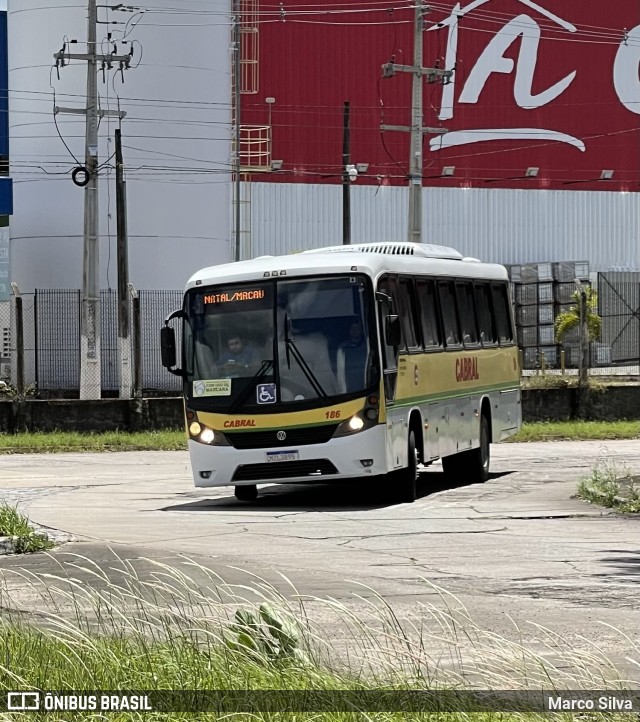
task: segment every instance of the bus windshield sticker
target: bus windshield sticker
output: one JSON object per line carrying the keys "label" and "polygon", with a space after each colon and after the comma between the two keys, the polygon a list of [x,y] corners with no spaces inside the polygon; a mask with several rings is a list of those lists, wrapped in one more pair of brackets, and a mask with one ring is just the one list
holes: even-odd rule
{"label": "bus windshield sticker", "polygon": [[216,379],[214,380],[201,380],[193,382],[193,397],[218,396],[231,396],[231,379]]}
{"label": "bus windshield sticker", "polygon": [[256,385],[256,398],[258,404],[267,404],[276,402],[276,385],[272,383],[266,383]]}

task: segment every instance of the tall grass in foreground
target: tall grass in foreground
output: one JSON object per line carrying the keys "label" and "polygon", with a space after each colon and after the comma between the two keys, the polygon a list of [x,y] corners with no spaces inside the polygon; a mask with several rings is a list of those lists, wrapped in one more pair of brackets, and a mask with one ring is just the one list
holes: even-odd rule
{"label": "tall grass in foreground", "polygon": [[[110,721],[170,719],[371,720],[437,719],[426,712],[342,712],[340,690],[419,689],[618,689],[631,688],[604,654],[584,639],[584,652],[573,651],[553,631],[536,626],[537,650],[524,644],[522,631],[514,627],[513,639],[482,630],[455,596],[431,585],[438,601],[417,606],[412,619],[400,619],[383,598],[365,586],[349,605],[330,599],[302,598],[284,578],[287,596],[259,578],[247,574],[247,583],[230,585],[202,566],[188,561],[179,568],[144,560],[144,575],[125,560],[116,560],[107,573],[86,558],[70,555],[74,560],[58,575],[18,572],[22,581],[38,599],[38,626],[26,623],[19,613],[11,612],[12,602],[5,589],[0,599],[4,611],[0,623],[0,688],[4,690],[196,690],[200,689],[317,690],[336,696],[332,711],[289,713],[285,702],[276,711],[248,713],[149,713],[123,712],[107,716]],[[539,719],[542,714],[475,713],[463,705],[452,708],[449,721]],[[631,661],[640,659],[640,651],[632,640],[620,637]],[[45,719],[69,719],[78,713],[49,713]],[[101,713],[83,712],[81,719],[106,719]],[[589,719],[614,719],[614,715],[589,714]]]}

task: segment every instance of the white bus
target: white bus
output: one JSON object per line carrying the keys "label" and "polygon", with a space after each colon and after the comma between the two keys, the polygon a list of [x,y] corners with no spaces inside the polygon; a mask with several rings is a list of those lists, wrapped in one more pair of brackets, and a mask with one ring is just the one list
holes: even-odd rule
{"label": "white bus", "polygon": [[[187,282],[182,308],[168,316],[161,334],[163,365],[184,380],[185,421],[195,485],[201,487],[234,485],[237,499],[255,500],[259,483],[333,482],[360,478],[364,497],[370,484],[385,478],[395,499],[408,502],[415,500],[418,469],[440,459],[445,473],[461,480],[485,481],[489,473],[490,445],[517,432],[521,424],[520,374],[506,270],[501,265],[485,264],[442,246],[407,243],[380,243],[322,248],[288,256],[269,256],[202,269]],[[178,360],[172,319],[182,319],[182,344]]]}

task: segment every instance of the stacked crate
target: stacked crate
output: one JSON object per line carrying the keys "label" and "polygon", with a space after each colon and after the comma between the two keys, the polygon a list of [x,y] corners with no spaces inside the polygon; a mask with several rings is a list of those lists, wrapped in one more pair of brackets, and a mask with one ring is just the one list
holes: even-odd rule
{"label": "stacked crate", "polygon": [[518,345],[522,350],[524,368],[540,368],[543,356],[547,367],[556,367],[558,362],[557,348],[555,344],[553,327],[554,319],[552,263],[533,263],[509,266],[509,273],[513,288],[513,298],[515,306],[515,317]]}
{"label": "stacked crate", "polygon": [[572,295],[576,288],[575,279],[588,280],[589,275],[588,262],[573,262],[519,264],[508,267],[512,287],[515,310],[515,317],[518,346],[522,349],[524,369],[541,368],[543,359],[547,368],[557,368],[560,364],[560,352],[562,348],[571,349],[566,360],[567,365],[578,365],[578,330],[569,332],[565,338],[562,346],[556,343],[554,324],[556,316],[563,310],[568,310],[573,303]]}
{"label": "stacked crate", "polygon": [[[587,261],[560,263],[554,264],[554,276],[556,305],[556,314],[569,309],[576,303],[572,295],[576,290],[575,278],[582,281],[585,285],[589,285],[589,265]],[[577,368],[580,363],[580,332],[578,326],[567,333],[563,338],[562,347],[565,352],[565,362],[567,367]],[[611,365],[611,349],[609,345],[593,341],[590,345],[590,367]]]}

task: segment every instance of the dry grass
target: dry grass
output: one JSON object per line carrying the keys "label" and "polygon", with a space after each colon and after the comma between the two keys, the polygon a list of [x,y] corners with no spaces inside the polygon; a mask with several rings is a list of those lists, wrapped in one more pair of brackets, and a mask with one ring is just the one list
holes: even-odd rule
{"label": "dry grass", "polygon": [[[260,695],[227,701],[223,716],[202,712],[195,718],[202,719],[375,720],[427,719],[430,706],[425,702],[420,713],[375,710],[377,694],[386,689],[397,696],[401,690],[620,690],[633,688],[606,655],[586,638],[580,651],[569,648],[560,634],[536,625],[537,649],[524,643],[525,633],[514,624],[512,635],[499,635],[479,627],[457,597],[425,581],[438,600],[433,604],[420,604],[410,619],[400,619],[389,602],[367,586],[351,603],[300,596],[283,576],[284,594],[254,575],[246,574],[246,583],[228,585],[215,573],[187,559],[179,568],[145,560],[145,574],[139,573],[130,562],[117,558],[106,572],[84,557],[77,557],[57,575],[20,572],[20,580],[37,598],[41,622],[36,626],[24,624],[20,615],[8,611],[13,605],[5,590],[1,600],[5,612],[0,625],[4,661],[0,666],[0,685],[3,689],[254,690],[301,690],[321,692],[324,708],[295,713],[285,697],[274,696],[267,711],[259,709]],[[442,692],[453,722],[470,718],[492,720],[540,719],[543,714],[484,712],[464,694]],[[349,711],[345,694],[355,691],[371,695],[360,698],[372,710]],[[633,640],[619,636],[631,664],[640,664],[640,650]],[[187,714],[156,712],[144,719],[195,719]],[[143,719],[137,712],[120,713],[109,720]],[[327,629],[338,629],[343,643],[328,640]],[[613,716],[593,713],[590,719],[612,720]],[[235,716],[248,706],[252,715]],[[82,719],[104,719],[86,713]],[[67,719],[52,713],[46,719]]]}

